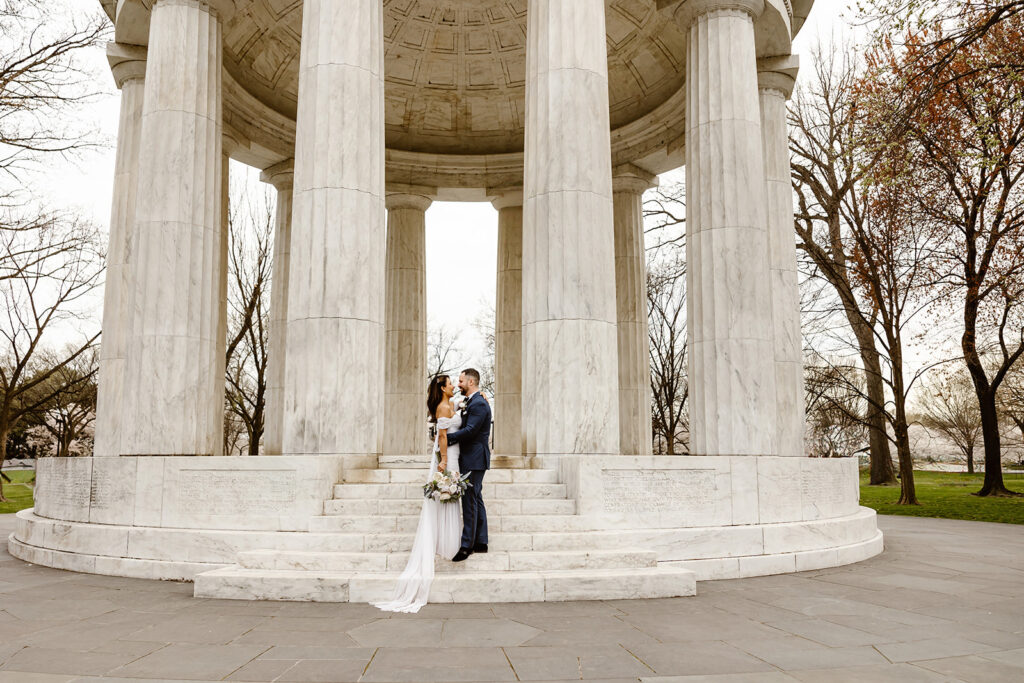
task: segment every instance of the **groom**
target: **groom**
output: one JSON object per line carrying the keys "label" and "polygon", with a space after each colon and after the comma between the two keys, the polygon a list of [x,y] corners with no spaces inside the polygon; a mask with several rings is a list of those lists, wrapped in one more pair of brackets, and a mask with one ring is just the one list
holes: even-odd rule
{"label": "groom", "polygon": [[463,520],[464,524],[460,550],[451,560],[455,562],[462,562],[475,552],[486,553],[488,540],[486,512],[482,497],[482,487],[485,471],[490,468],[489,436],[491,427],[491,410],[487,400],[479,392],[480,373],[470,367],[460,374],[458,387],[466,398],[463,404],[463,425],[461,429],[447,434],[447,444],[460,444],[459,471],[464,476],[468,474],[468,480],[471,486],[462,497]]}

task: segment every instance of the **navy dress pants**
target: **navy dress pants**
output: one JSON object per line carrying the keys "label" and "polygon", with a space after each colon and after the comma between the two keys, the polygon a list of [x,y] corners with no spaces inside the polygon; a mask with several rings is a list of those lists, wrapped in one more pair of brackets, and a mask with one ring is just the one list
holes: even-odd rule
{"label": "navy dress pants", "polygon": [[463,527],[463,533],[461,541],[461,548],[472,550],[476,545],[486,544],[488,540],[486,512],[482,496],[482,489],[483,481],[486,470],[475,470],[469,472],[468,482],[472,485],[462,497]]}

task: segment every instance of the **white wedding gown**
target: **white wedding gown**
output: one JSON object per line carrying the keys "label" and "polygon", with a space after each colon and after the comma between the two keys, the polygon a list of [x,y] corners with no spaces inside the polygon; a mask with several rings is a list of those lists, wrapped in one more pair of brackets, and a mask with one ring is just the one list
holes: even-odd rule
{"label": "white wedding gown", "polygon": [[[424,498],[419,521],[410,556],[393,592],[391,601],[372,604],[384,611],[411,613],[417,613],[427,601],[434,574],[435,553],[445,559],[451,559],[460,550],[462,530],[461,507],[459,502],[441,503],[432,499]],[[457,410],[453,418],[438,418],[437,431],[447,429],[449,433],[460,428],[462,424],[461,416]],[[448,445],[447,452],[449,470],[455,473],[458,469],[459,445]],[[438,466],[437,441],[435,436],[434,453],[424,484],[432,477]]]}

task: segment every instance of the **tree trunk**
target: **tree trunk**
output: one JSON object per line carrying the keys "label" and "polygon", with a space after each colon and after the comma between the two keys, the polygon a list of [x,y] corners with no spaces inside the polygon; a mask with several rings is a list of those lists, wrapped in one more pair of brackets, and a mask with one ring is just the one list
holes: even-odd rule
{"label": "tree trunk", "polygon": [[1003,480],[1001,464],[1001,445],[995,396],[996,392],[989,386],[985,392],[978,392],[978,397],[981,414],[985,470],[983,488],[975,495],[982,496],[1007,497],[1015,497],[1021,495],[1006,488]]}
{"label": "tree trunk", "polygon": [[902,351],[898,344],[891,344],[892,351],[891,355],[895,420],[893,426],[896,442],[900,474],[901,491],[898,504],[905,505],[919,505],[914,482],[913,462],[909,439],[909,427],[906,414],[906,393],[903,381],[902,366]]}
{"label": "tree trunk", "polygon": [[905,426],[896,428],[897,449],[900,472],[901,491],[898,504],[905,505],[919,505],[915,488],[912,456],[910,448],[908,431]]}
{"label": "tree trunk", "polygon": [[867,414],[869,441],[869,485],[889,485],[898,483],[889,448],[889,441],[886,431],[886,420],[883,408],[885,401],[884,387],[879,356],[872,331],[860,314],[846,307],[848,321],[857,339],[861,359],[865,370],[868,399]]}
{"label": "tree trunk", "polygon": [[965,453],[967,461],[968,474],[975,474],[974,457],[973,453],[974,449],[972,444],[971,446],[967,448]]}
{"label": "tree trunk", "polygon": [[4,479],[7,479],[6,475],[2,471],[3,465],[5,464],[7,452],[7,444],[9,433],[9,427],[5,424],[0,427],[0,502],[8,502],[8,499],[4,496],[2,483]]}

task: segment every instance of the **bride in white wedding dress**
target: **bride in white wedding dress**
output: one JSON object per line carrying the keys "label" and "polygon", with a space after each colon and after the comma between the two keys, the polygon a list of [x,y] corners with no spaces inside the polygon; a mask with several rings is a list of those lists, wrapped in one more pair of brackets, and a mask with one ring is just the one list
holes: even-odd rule
{"label": "bride in white wedding dress", "polygon": [[[462,532],[461,506],[457,503],[442,503],[429,498],[424,498],[416,534],[407,564],[399,578],[390,601],[373,605],[385,611],[415,613],[426,604],[434,574],[435,553],[445,559],[450,559],[459,551]],[[435,471],[443,471],[450,468],[453,473],[458,471],[459,445],[447,445],[446,433],[459,429],[463,419],[450,403],[456,387],[447,375],[439,375],[432,379],[428,391],[428,413],[437,428],[430,468],[426,474],[424,484],[430,479]]]}

